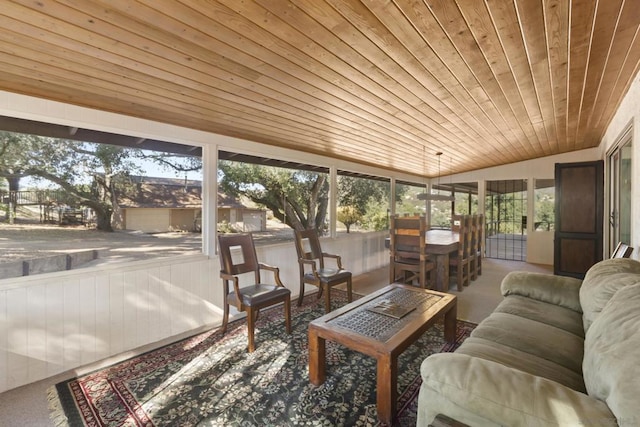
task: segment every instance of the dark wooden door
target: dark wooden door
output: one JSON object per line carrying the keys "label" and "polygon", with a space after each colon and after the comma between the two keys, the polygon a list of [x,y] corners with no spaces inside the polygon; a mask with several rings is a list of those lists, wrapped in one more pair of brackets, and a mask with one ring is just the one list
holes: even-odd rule
{"label": "dark wooden door", "polygon": [[564,163],[555,165],[555,183],[556,189],[554,255],[554,274],[583,278],[587,270],[594,264],[602,259],[603,253],[604,172],[604,162],[599,160],[594,162]]}

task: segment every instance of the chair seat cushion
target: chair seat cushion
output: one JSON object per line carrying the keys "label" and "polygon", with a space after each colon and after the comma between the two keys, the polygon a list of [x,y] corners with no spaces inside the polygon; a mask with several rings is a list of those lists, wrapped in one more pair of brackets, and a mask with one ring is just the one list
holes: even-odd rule
{"label": "chair seat cushion", "polygon": [[[245,286],[241,288],[242,304],[246,306],[258,306],[268,302],[284,298],[290,295],[290,290],[287,288],[269,284],[256,284],[258,285]],[[234,300],[237,298],[234,291],[229,294],[229,300]]]}
{"label": "chair seat cushion", "polygon": [[[326,282],[331,284],[344,282],[352,276],[351,272],[347,270],[329,269],[318,269],[317,272],[319,277],[322,282]],[[304,277],[305,277],[305,281],[315,281],[315,276],[311,273],[306,273]]]}

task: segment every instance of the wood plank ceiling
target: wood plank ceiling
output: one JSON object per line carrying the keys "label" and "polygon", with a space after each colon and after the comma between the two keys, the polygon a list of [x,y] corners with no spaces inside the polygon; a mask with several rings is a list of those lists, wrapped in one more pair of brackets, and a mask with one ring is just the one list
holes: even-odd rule
{"label": "wood plank ceiling", "polygon": [[640,66],[640,17],[638,0],[252,0],[104,0],[39,0],[3,1],[0,10],[0,89],[350,160],[387,169],[434,177],[438,174],[437,152],[442,150],[441,173],[460,172],[597,146]]}

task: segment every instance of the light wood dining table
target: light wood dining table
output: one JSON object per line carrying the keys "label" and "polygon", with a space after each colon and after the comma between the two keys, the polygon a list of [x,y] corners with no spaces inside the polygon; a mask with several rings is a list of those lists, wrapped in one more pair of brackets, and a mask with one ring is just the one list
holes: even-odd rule
{"label": "light wood dining table", "polygon": [[437,229],[433,229],[426,232],[426,253],[434,256],[436,266],[435,270],[436,274],[435,282],[436,290],[443,292],[448,292],[449,286],[449,258],[451,253],[458,250],[459,238],[459,233],[451,230]]}

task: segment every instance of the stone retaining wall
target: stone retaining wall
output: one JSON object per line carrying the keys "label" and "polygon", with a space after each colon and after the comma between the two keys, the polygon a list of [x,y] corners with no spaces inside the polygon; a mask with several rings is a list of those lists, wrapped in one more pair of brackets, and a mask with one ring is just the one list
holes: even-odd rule
{"label": "stone retaining wall", "polygon": [[67,254],[54,255],[43,257],[4,263],[0,263],[0,279],[46,273],[73,269],[87,262],[97,259],[98,255],[97,250],[88,250],[84,251],[80,251]]}

